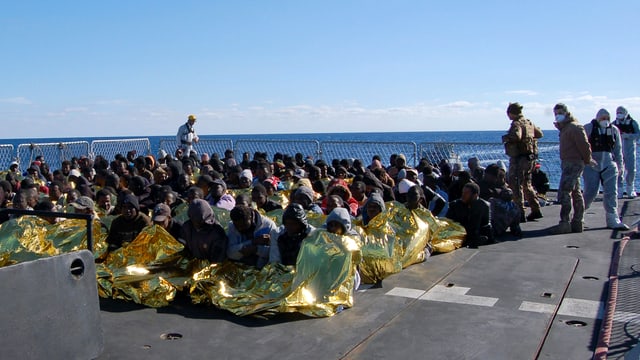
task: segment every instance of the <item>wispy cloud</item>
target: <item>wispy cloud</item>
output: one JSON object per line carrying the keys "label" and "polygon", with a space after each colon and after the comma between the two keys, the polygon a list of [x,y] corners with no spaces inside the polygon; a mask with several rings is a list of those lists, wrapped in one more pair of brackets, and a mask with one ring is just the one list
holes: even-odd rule
{"label": "wispy cloud", "polygon": [[24,97],[11,97],[9,98],[0,98],[0,103],[14,104],[21,105],[28,105],[32,104],[32,101]]}

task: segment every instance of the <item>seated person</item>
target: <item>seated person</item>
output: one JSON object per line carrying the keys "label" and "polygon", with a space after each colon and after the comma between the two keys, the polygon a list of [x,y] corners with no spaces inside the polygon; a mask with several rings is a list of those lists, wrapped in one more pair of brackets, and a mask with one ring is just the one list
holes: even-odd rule
{"label": "seated person", "polygon": [[[39,211],[55,212],[55,205],[48,199],[44,199],[40,201],[35,205],[34,210]],[[58,222],[58,218],[54,216],[47,216],[37,215],[46,221],[50,224],[54,224]]]}
{"label": "seated person", "polygon": [[154,224],[162,227],[172,236],[176,239],[180,238],[182,225],[171,216],[171,209],[167,204],[161,203],[155,206],[153,210],[153,215],[152,220]]}
{"label": "seated person", "polygon": [[351,217],[348,210],[345,208],[335,208],[327,217],[325,224],[325,227],[328,232],[339,235],[357,235],[357,232],[352,228],[352,224]]}
{"label": "seated person", "polygon": [[[532,185],[538,195],[539,200],[544,199],[546,205],[546,193],[549,191],[550,187],[549,179],[546,173],[541,170],[541,163],[536,163],[534,168],[532,172]],[[543,206],[543,204],[539,204]]]}
{"label": "seated person", "polygon": [[204,199],[195,199],[189,203],[188,214],[189,219],[183,224],[178,237],[178,241],[185,245],[185,249],[193,258],[210,260],[213,263],[219,263],[224,261],[226,257],[226,251],[228,243],[228,239],[223,228],[217,221],[210,205]]}
{"label": "seated person", "polygon": [[260,268],[268,262],[277,261],[277,259],[270,260],[270,246],[277,246],[278,229],[274,222],[267,217],[262,215],[256,210],[243,206],[236,206],[231,210],[230,215],[231,221],[228,228],[228,239],[227,256],[229,259]]}
{"label": "seated person", "polygon": [[242,206],[251,207],[252,201],[251,196],[250,198],[249,194],[243,193],[236,195],[236,206]]}
{"label": "seated person", "polygon": [[251,198],[253,202],[255,202],[258,209],[262,209],[266,213],[278,209],[282,209],[282,206],[276,202],[268,198],[267,188],[261,184],[256,184],[253,188],[251,194]]}
{"label": "seated person", "polygon": [[323,214],[321,207],[314,202],[314,191],[309,187],[305,186],[301,186],[294,192],[292,198],[291,202],[300,204],[307,211],[313,212],[319,214]]}
{"label": "seated person", "polygon": [[278,254],[273,255],[275,262],[279,258],[280,262],[285,265],[296,265],[297,258],[302,242],[315,228],[308,223],[306,213],[300,204],[293,204],[288,206],[284,211],[282,218],[283,225],[281,230],[277,239],[277,245]]}
{"label": "seated person", "polygon": [[344,201],[340,196],[336,195],[331,195],[331,196],[326,197],[324,202],[326,207],[325,212],[327,215],[336,208],[347,208],[347,207]]}
{"label": "seated person", "polygon": [[111,225],[106,241],[109,247],[109,251],[115,250],[133,241],[142,230],[144,227],[151,225],[151,221],[148,216],[140,212],[138,201],[136,196],[132,194],[127,194],[122,197],[121,214],[114,219]]}
{"label": "seated person", "polygon": [[491,222],[490,204],[479,197],[479,188],[477,184],[472,183],[468,183],[463,186],[461,199],[456,200],[450,203],[446,217],[461,224],[467,232],[466,239],[467,246],[471,248],[476,248],[480,245],[484,245],[493,242]]}
{"label": "seated person", "polygon": [[112,195],[111,192],[103,188],[103,189],[99,190],[96,195],[97,207],[96,209],[100,216],[105,216],[110,215],[114,208],[111,203],[111,199]]}
{"label": "seated person", "polygon": [[225,181],[221,179],[214,179],[209,183],[210,189],[209,195],[204,198],[209,201],[212,206],[229,210],[233,209],[235,206],[235,199],[230,195],[226,193],[227,190]]}
{"label": "seated person", "polygon": [[410,210],[414,210],[420,208],[427,208],[427,203],[423,193],[422,188],[418,185],[414,185],[407,191],[406,198],[405,207]]}
{"label": "seated person", "polygon": [[369,197],[362,212],[363,216],[362,219],[365,226],[378,215],[386,210],[385,204],[381,195],[379,192],[372,192]]}
{"label": "seated person", "polygon": [[[325,197],[321,205],[321,208],[327,208],[326,202],[328,198],[334,195],[338,196],[342,199],[344,203],[346,208],[350,211],[350,216],[357,216],[359,206],[357,200],[353,198],[352,194],[347,185],[343,180],[332,180],[328,189]],[[328,210],[324,213],[328,214],[331,210]]]}
{"label": "seated person", "polygon": [[491,222],[494,236],[501,236],[506,232],[507,228],[511,228],[511,233],[517,237],[522,237],[520,226],[521,211],[513,200],[513,192],[505,183],[506,174],[497,164],[491,164],[485,170],[484,177],[480,184],[480,197],[490,203],[491,207]]}

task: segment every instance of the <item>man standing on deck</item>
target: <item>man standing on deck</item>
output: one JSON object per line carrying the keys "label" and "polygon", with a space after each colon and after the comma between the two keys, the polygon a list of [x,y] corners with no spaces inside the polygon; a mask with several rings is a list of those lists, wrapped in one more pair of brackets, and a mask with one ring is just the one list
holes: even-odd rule
{"label": "man standing on deck", "polygon": [[[584,199],[581,191],[580,178],[586,165],[597,165],[591,156],[591,150],[589,141],[583,126],[569,113],[566,104],[558,103],[554,108],[555,120],[554,124],[559,131],[559,148],[562,172],[558,192],[558,200],[561,205],[559,224],[550,229],[551,234],[579,233],[583,231],[584,206]],[[569,223],[573,204],[574,215]]]}
{"label": "man standing on deck", "polygon": [[183,149],[183,157],[189,157],[193,148],[193,144],[198,142],[199,138],[197,135],[193,126],[196,121],[196,116],[192,114],[188,116],[188,121],[184,124],[179,127],[176,140],[177,141],[178,149]]}
{"label": "man standing on deck", "polygon": [[[511,121],[511,126],[507,134],[502,137],[506,153],[510,158],[508,173],[508,182],[510,187],[514,193],[514,200],[521,210],[521,222],[530,221],[543,217],[531,181],[532,174],[538,154],[537,140],[543,136],[542,131],[529,120],[524,117],[522,113],[523,106],[517,103],[510,103],[507,109],[507,115]],[[525,219],[524,202],[524,196],[528,202],[532,212]]]}
{"label": "man standing on deck", "polygon": [[[637,195],[634,187],[636,167],[636,142],[640,137],[640,130],[638,124],[628,113],[627,109],[620,105],[616,111],[616,119],[613,123],[619,130],[621,134],[624,164],[624,171],[619,171],[618,182],[618,198],[622,198],[624,192],[630,198],[635,198]],[[624,180],[626,180],[626,192],[623,188]]]}

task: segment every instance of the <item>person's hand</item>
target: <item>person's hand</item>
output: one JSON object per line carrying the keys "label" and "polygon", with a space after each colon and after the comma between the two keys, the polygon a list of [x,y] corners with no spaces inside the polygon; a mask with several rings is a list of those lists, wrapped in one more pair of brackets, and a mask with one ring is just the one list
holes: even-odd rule
{"label": "person's hand", "polygon": [[254,238],[253,243],[255,245],[269,245],[270,243],[270,236],[269,234],[265,234]]}

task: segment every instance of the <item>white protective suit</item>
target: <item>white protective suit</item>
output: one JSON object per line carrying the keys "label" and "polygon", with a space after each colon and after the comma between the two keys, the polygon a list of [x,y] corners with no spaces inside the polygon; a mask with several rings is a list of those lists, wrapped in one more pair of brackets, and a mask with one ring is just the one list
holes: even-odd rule
{"label": "white protective suit", "polygon": [[[636,155],[636,143],[640,137],[640,129],[637,122],[630,116],[625,108],[621,106],[617,110],[617,114],[621,114],[622,118],[617,117],[613,124],[620,130],[622,141],[622,148],[624,160],[624,174],[619,175],[618,180],[619,198],[621,198],[624,191],[627,195],[632,198],[636,196],[635,189]],[[626,185],[626,189],[622,186]]]}

